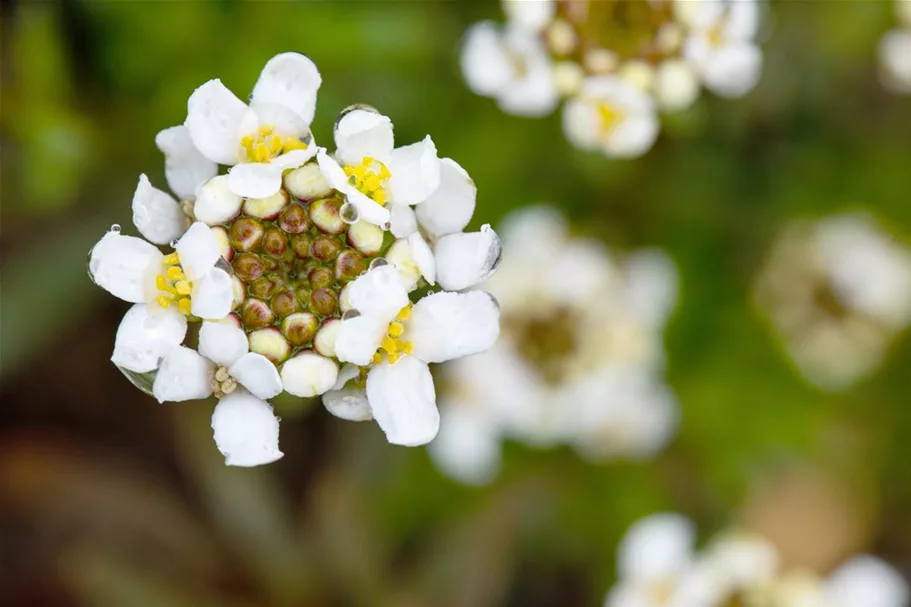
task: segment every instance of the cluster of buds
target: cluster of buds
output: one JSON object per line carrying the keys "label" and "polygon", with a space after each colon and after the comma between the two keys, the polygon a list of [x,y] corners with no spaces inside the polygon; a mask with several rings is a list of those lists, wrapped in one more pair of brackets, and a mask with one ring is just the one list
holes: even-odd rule
{"label": "cluster of buds", "polygon": [[[278,420],[267,400],[283,392],[302,398],[324,395],[325,406],[334,414],[352,420],[375,419],[392,443],[414,445],[431,441],[439,427],[433,384],[427,365],[489,349],[500,331],[497,301],[483,292],[458,293],[490,277],[499,262],[499,237],[486,225],[478,232],[464,233],[475,208],[476,186],[453,159],[440,159],[432,139],[395,148],[391,119],[364,105],[345,109],[334,125],[335,152],[317,146],[309,130],[321,79],[315,65],[305,56],[290,52],[272,58],[261,73],[247,106],[217,80],[208,81],[190,96],[185,124],[161,131],[155,141],[166,157],[166,179],[179,200],[140,177],[132,202],[134,224],[145,239],[123,235],[116,225],[91,250],[88,269],[95,283],[132,304],[118,330],[112,361],[134,382],[162,402],[218,397],[212,420],[215,440],[229,465],[259,465],[279,459]],[[191,326],[199,326],[195,349],[184,344]],[[413,303],[410,293],[425,295]]]}
{"label": "cluster of buds", "polygon": [[508,113],[531,116],[548,115],[565,98],[563,124],[566,137],[579,148],[599,150],[611,157],[636,157],[650,150],[659,133],[658,110],[675,111],[687,108],[697,99],[701,86],[729,99],[747,94],[759,80],[763,57],[755,41],[760,23],[758,0],[508,0],[502,2],[509,21],[501,28],[489,20],[475,25],[467,32],[462,52],[462,68],[466,82],[475,93],[496,98],[501,108]]}
{"label": "cluster of buds", "polygon": [[899,25],[884,34],[879,44],[880,80],[885,87],[894,93],[903,94],[911,94],[911,0],[894,0]]}

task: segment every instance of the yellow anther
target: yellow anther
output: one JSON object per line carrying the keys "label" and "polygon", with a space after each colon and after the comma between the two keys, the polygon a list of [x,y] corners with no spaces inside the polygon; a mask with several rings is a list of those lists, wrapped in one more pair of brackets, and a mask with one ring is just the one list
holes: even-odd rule
{"label": "yellow anther", "polygon": [[257,162],[263,162],[267,161],[270,157],[270,152],[268,146],[263,142],[259,142],[261,143],[256,144],[254,151],[254,160]]}
{"label": "yellow anther", "polygon": [[166,308],[170,306],[172,300],[170,296],[166,295],[161,295],[156,298],[156,303],[162,308]]}
{"label": "yellow anther", "polygon": [[603,132],[609,132],[613,130],[619,122],[621,122],[624,117],[623,112],[605,104],[600,104],[598,107],[599,113],[601,120],[601,127]]}
{"label": "yellow anther", "polygon": [[268,124],[264,124],[259,127],[258,131],[260,135],[264,137],[272,134],[274,130],[274,125]]}
{"label": "yellow anther", "polygon": [[394,364],[400,359],[402,355],[399,352],[389,353],[388,359],[390,364]]}
{"label": "yellow anther", "polygon": [[382,166],[381,164],[381,169],[379,175],[380,180],[384,181],[390,178],[391,176],[392,175],[384,163]]}
{"label": "yellow anther", "polygon": [[371,166],[374,162],[374,158],[369,156],[365,156],[362,160],[362,165],[367,166]]}
{"label": "yellow anther", "polygon": [[181,268],[176,266],[173,266],[168,268],[166,272],[166,276],[168,280],[173,281],[184,280],[186,277]]}
{"label": "yellow anther", "polygon": [[190,295],[191,291],[191,286],[189,282],[185,281],[177,281],[175,285],[176,292],[181,295]]}
{"label": "yellow anther", "polygon": [[413,351],[413,343],[410,341],[408,341],[403,344],[402,350],[404,354],[411,355]]}
{"label": "yellow anther", "polygon": [[179,257],[178,253],[174,252],[165,256],[162,260],[162,263],[166,265],[175,265],[179,263]]}
{"label": "yellow anther", "polygon": [[170,286],[167,281],[163,275],[158,275],[156,278],[156,288],[161,291],[166,291]]}
{"label": "yellow anther", "polygon": [[241,146],[249,150],[252,147],[254,140],[252,136],[247,135],[247,136],[242,137],[240,142]]}
{"label": "yellow anther", "polygon": [[408,319],[411,314],[411,305],[409,304],[400,310],[396,318],[403,321]]}
{"label": "yellow anther", "polygon": [[388,326],[387,334],[392,337],[398,337],[402,335],[404,331],[404,327],[401,323],[397,322],[393,322]]}
{"label": "yellow anther", "polygon": [[269,145],[270,150],[273,155],[278,155],[282,150],[283,146],[283,142],[281,137],[277,136],[273,136],[270,140]]}
{"label": "yellow anther", "polygon": [[382,360],[382,355],[378,352],[373,355],[372,362],[374,364],[378,364],[383,361]]}
{"label": "yellow anther", "polygon": [[354,167],[350,165],[348,165],[343,168],[345,175],[351,177],[354,173]]}
{"label": "yellow anther", "polygon": [[284,153],[295,150],[302,149],[307,149],[308,145],[303,141],[297,138],[289,138],[284,140],[284,144],[283,149]]}
{"label": "yellow anther", "polygon": [[382,339],[381,348],[390,354],[395,352],[397,348],[396,347],[396,343],[394,339],[387,336]]}
{"label": "yellow anther", "polygon": [[184,315],[190,316],[191,311],[191,301],[189,297],[184,297],[177,300],[178,308]]}

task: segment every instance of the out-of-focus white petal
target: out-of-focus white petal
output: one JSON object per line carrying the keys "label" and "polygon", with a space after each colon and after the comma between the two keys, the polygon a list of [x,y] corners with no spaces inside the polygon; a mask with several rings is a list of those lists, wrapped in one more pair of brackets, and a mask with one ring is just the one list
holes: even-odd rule
{"label": "out-of-focus white petal", "polygon": [[199,335],[199,353],[220,366],[229,367],[248,351],[249,347],[245,332],[230,322],[212,322],[206,321],[201,324]]}
{"label": "out-of-focus white petal", "polygon": [[514,74],[513,80],[498,93],[497,97],[499,105],[505,112],[516,115],[533,117],[547,115],[555,109],[559,102],[560,98],[553,72],[553,63],[542,40],[535,34],[516,28],[508,28],[505,34],[505,42],[510,49],[512,57],[518,57],[522,70]]}
{"label": "out-of-focus white petal", "polygon": [[318,90],[321,84],[321,76],[314,62],[301,53],[286,52],[275,56],[269,60],[263,69],[251,94],[251,104],[258,113],[260,106],[272,104],[286,107],[302,118],[308,125],[312,122],[316,104]]}
{"label": "out-of-focus white petal", "polygon": [[[902,94],[911,93],[911,28],[911,24],[905,28],[894,29],[884,34],[879,43],[878,49],[880,64],[880,80],[885,87],[894,92]],[[911,2],[904,3],[911,6]]]}
{"label": "out-of-focus white petal", "polygon": [[620,158],[634,158],[642,155],[652,147],[657,138],[660,126],[657,117],[653,112],[637,114],[622,122],[612,129],[604,142],[604,149],[609,155]]}
{"label": "out-of-focus white petal", "polygon": [[139,373],[145,373],[155,370],[164,356],[173,348],[182,343],[187,331],[187,321],[184,315],[170,308],[160,313],[152,315],[145,304],[136,304],[130,308],[123,318],[117,330],[114,349],[111,359],[117,366]]}
{"label": "out-of-focus white petal", "polygon": [[256,114],[217,79],[207,82],[195,90],[188,100],[188,112],[185,124],[194,145],[201,154],[211,161],[219,164],[232,165],[238,162],[239,144],[243,131],[256,129]]}
{"label": "out-of-focus white petal", "polygon": [[[415,208],[417,219],[421,226],[431,235],[438,236],[461,231],[467,226],[474,212],[476,201],[477,187],[466,171],[459,164],[448,158],[440,160],[440,185],[426,200]],[[395,226],[393,220],[393,231]]]}
{"label": "out-of-focus white petal", "polygon": [[391,176],[386,186],[391,196],[392,201],[398,204],[414,205],[422,202],[440,186],[440,163],[435,145],[428,134],[422,141],[395,149],[392,154],[391,167]]}
{"label": "out-of-focus white petal", "polygon": [[212,226],[224,223],[231,220],[239,214],[243,203],[243,198],[229,187],[229,175],[219,175],[205,182],[198,191],[198,195],[194,207],[194,214],[197,220]]}
{"label": "out-of-focus white petal", "polygon": [[229,374],[241,385],[255,396],[264,400],[274,397],[282,392],[282,382],[278,371],[274,364],[267,358],[260,354],[248,352],[235,361],[228,370]]}
{"label": "out-of-focus white petal", "polygon": [[175,346],[166,354],[161,363],[153,385],[153,394],[159,402],[176,402],[206,398],[212,394],[211,384],[214,377],[214,364],[193,350],[183,346]]}
{"label": "out-of-focus white petal", "polygon": [[348,294],[348,299],[352,307],[357,310],[363,315],[380,319],[387,323],[404,307],[409,303],[408,296],[395,268],[387,265],[370,270],[351,283]]}
{"label": "out-of-focus white petal", "polygon": [[439,239],[434,247],[437,277],[441,286],[448,291],[459,291],[477,285],[489,278],[496,269],[500,259],[501,251],[500,239],[489,225],[484,225],[480,232],[450,234]]}
{"label": "out-of-focus white petal", "polygon": [[190,223],[177,201],[167,193],[152,186],[146,175],[141,174],[132,201],[133,221],[140,233],[149,241],[155,244],[164,245],[181,236]]}
{"label": "out-of-focus white petal", "polygon": [[469,28],[464,37],[461,50],[460,63],[463,76],[469,88],[478,95],[495,96],[507,86],[515,71],[510,62],[497,25],[489,20],[475,24]]}
{"label": "out-of-focus white petal", "polygon": [[645,581],[667,579],[678,574],[690,565],[695,541],[695,528],[691,521],[681,515],[670,513],[659,513],[642,518],[632,525],[621,541],[618,550],[618,573],[620,578]]}
{"label": "out-of-focus white petal", "polygon": [[761,51],[756,45],[744,42],[728,44],[717,50],[702,67],[702,76],[707,88],[720,96],[730,98],[741,97],[753,89],[758,82],[761,74],[763,60]]}
{"label": "out-of-focus white petal", "polygon": [[600,121],[596,107],[591,103],[575,96],[564,103],[562,124],[564,135],[573,145],[581,149],[595,149],[599,143]]}
{"label": "out-of-focus white petal", "polygon": [[279,433],[279,422],[269,404],[242,390],[238,390],[220,400],[213,413],[211,423],[216,446],[226,459],[226,465],[233,466],[250,467],[271,463],[281,458],[283,454],[279,449],[278,441]]}
{"label": "out-of-focus white petal", "polygon": [[407,446],[416,446],[428,443],[436,436],[439,428],[440,417],[436,406],[433,380],[428,367],[425,363],[410,356],[405,356],[394,364],[381,363],[370,370],[367,377],[367,395],[374,418],[390,443]]}
{"label": "out-of-focus white petal", "polygon": [[186,200],[193,200],[199,187],[205,182],[216,175],[218,171],[218,165],[204,156],[193,144],[188,128],[184,125],[180,125],[162,130],[156,135],[155,142],[157,147],[165,155],[165,171],[168,184],[171,190],[179,197]]}
{"label": "out-of-focus white petal", "polygon": [[202,278],[192,282],[191,311],[197,317],[208,320],[219,320],[227,316],[233,308],[234,294],[234,285],[230,275],[218,268],[213,268]]}
{"label": "out-of-focus white petal", "polygon": [[198,221],[193,223],[176,244],[175,249],[179,256],[181,265],[189,280],[195,281],[207,275],[220,257],[220,248],[217,238],[205,223]]}
{"label": "out-of-focus white petal", "polygon": [[230,191],[238,196],[246,198],[266,198],[273,195],[281,188],[282,180],[282,167],[271,163],[241,163],[231,168],[227,176],[227,183]]}
{"label": "out-of-focus white petal", "polygon": [[433,251],[430,248],[419,232],[414,232],[407,239],[416,265],[421,275],[431,285],[435,285],[436,281],[436,264]]}
{"label": "out-of-focus white petal", "polygon": [[389,248],[384,255],[385,259],[391,264],[395,266],[404,287],[408,293],[415,290],[422,275],[421,270],[416,262],[413,249],[407,238],[396,240]]}
{"label": "out-of-focus white petal", "polygon": [[862,554],[853,558],[838,568],[824,584],[825,605],[835,607],[906,607],[911,597],[908,584],[897,571],[878,558]]}
{"label": "out-of-focus white petal", "polygon": [[443,292],[429,295],[415,304],[403,338],[413,343],[413,355],[426,362],[442,362],[483,351],[491,347],[499,335],[499,308],[493,297],[481,290],[462,294]]}
{"label": "out-of-focus white petal", "polygon": [[281,378],[285,391],[300,397],[311,397],[323,394],[332,388],[338,378],[338,366],[334,361],[311,351],[305,351],[298,354],[284,363],[281,370]]}
{"label": "out-of-focus white petal", "polygon": [[379,347],[389,324],[389,320],[367,315],[363,315],[348,319],[342,321],[335,342],[335,354],[340,361],[353,363],[362,366],[370,364],[374,354]]}
{"label": "out-of-focus white petal", "polygon": [[490,482],[500,467],[501,455],[499,429],[494,420],[484,414],[483,410],[468,403],[441,403],[441,419],[439,435],[429,444],[428,449],[436,464],[448,475],[464,483],[475,485],[482,485]]}
{"label": "out-of-focus white petal", "polygon": [[118,232],[110,231],[94,246],[90,254],[89,271],[95,283],[120,299],[133,303],[141,303],[146,300],[145,287],[147,276],[159,267],[163,256],[157,248],[140,238],[122,235]]}
{"label": "out-of-focus white petal", "polygon": [[337,150],[336,155],[341,163],[347,165],[356,165],[361,163],[366,156],[387,164],[391,161],[394,144],[393,126],[391,120],[386,116],[372,110],[356,108],[346,112],[338,119],[335,126],[334,135]]}
{"label": "out-of-focus white petal", "polygon": [[735,2],[727,3],[728,9],[723,30],[724,37],[730,40],[739,41],[752,41],[758,33],[760,22],[760,6],[758,0],[739,0]]}
{"label": "out-of-focus white petal", "polygon": [[502,7],[510,23],[532,31],[538,31],[549,25],[555,16],[556,8],[556,0],[503,0]]}
{"label": "out-of-focus white petal", "polygon": [[774,544],[762,537],[748,532],[734,531],[714,540],[707,550],[707,560],[728,585],[738,588],[770,582],[778,574],[779,556]]}
{"label": "out-of-focus white petal", "polygon": [[414,209],[410,206],[403,204],[393,204],[391,209],[390,226],[390,230],[395,238],[406,238],[410,235],[418,230],[418,225]]}
{"label": "out-of-focus white petal", "polygon": [[642,249],[632,254],[625,260],[626,284],[622,294],[625,305],[638,317],[643,319],[654,327],[662,327],[673,308],[677,298],[678,278],[676,268],[670,257],[662,251],[655,249]]}
{"label": "out-of-focus white petal", "polygon": [[681,59],[671,59],[662,62],[657,69],[654,87],[654,92],[658,105],[667,111],[676,111],[684,109],[692,105],[698,97],[700,91],[700,87],[697,75],[689,63]]}
{"label": "out-of-focus white petal", "polygon": [[323,394],[322,399],[324,405],[329,412],[337,417],[350,421],[366,421],[372,419],[372,413],[367,398],[365,388],[353,386],[346,386],[350,380],[356,378],[361,370],[355,365],[344,365],[340,371],[336,382],[332,389]]}

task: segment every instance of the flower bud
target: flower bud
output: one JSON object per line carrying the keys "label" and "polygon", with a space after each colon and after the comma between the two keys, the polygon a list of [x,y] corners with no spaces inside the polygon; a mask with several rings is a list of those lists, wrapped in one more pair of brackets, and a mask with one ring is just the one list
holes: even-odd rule
{"label": "flower bud", "polygon": [[313,239],[310,248],[310,253],[312,257],[321,261],[331,261],[338,255],[341,245],[338,238],[328,235],[319,235]]}
{"label": "flower bud", "polygon": [[321,354],[328,357],[336,357],[335,344],[337,337],[342,325],[342,321],[338,319],[327,319],[318,330],[313,340],[314,349]]}
{"label": "flower bud", "polygon": [[278,318],[283,318],[298,310],[298,304],[296,296],[292,290],[285,290],[275,295],[271,301],[271,307]]}
{"label": "flower bud", "polygon": [[365,256],[372,256],[378,254],[382,247],[384,236],[384,232],[380,227],[364,221],[359,221],[348,227],[347,240],[350,245]]}
{"label": "flower bud", "polygon": [[277,228],[269,228],[265,233],[263,238],[262,247],[264,253],[274,258],[279,259],[283,258],[288,250],[288,238],[286,234]]}
{"label": "flower bud", "polygon": [[288,358],[291,352],[291,346],[277,329],[270,327],[254,331],[248,335],[250,351],[261,354],[267,358],[275,364],[279,364]]}
{"label": "flower bud", "polygon": [[291,237],[291,247],[295,256],[301,259],[309,259],[311,238],[306,234],[298,234]]}
{"label": "flower bud", "polygon": [[244,325],[247,329],[254,328],[265,327],[271,325],[275,319],[275,315],[267,303],[261,300],[250,298],[245,301],[243,305],[241,315]]}
{"label": "flower bud", "polygon": [[210,229],[218,244],[221,257],[230,262],[233,258],[235,252],[231,245],[228,232],[223,226],[215,226]]}
{"label": "flower bud", "polygon": [[290,234],[298,234],[310,229],[311,223],[307,211],[301,204],[295,202],[288,205],[281,213],[278,220],[278,224],[281,229]]}
{"label": "flower bud", "polygon": [[303,351],[286,362],[281,368],[281,377],[284,389],[288,392],[296,396],[308,398],[322,394],[331,389],[337,380],[338,372],[338,367],[335,362],[312,351]]}
{"label": "flower bud", "polygon": [[245,200],[243,207],[244,214],[257,218],[271,221],[278,217],[283,208],[287,205],[289,200],[287,192],[283,189],[279,189],[276,193],[269,197],[256,199],[250,198]]}
{"label": "flower bud", "polygon": [[354,251],[348,250],[343,252],[337,257],[335,265],[335,276],[338,281],[343,282],[347,282],[356,278],[366,270],[366,265],[361,255]]}
{"label": "flower bud", "polygon": [[328,268],[317,266],[309,270],[308,275],[308,279],[313,288],[322,288],[329,287],[334,284],[335,280],[333,272]]}
{"label": "flower bud", "polygon": [[332,189],[325,179],[317,163],[311,162],[299,168],[289,172],[285,175],[283,180],[285,188],[297,199],[305,201],[311,201],[319,198],[323,198],[331,194]]}
{"label": "flower bud", "polygon": [[324,198],[311,203],[308,210],[310,218],[319,230],[325,233],[334,234],[341,234],[348,226],[342,219],[339,213],[342,202],[335,198]]}
{"label": "flower bud", "polygon": [[280,281],[274,278],[265,276],[258,279],[251,284],[249,288],[250,295],[257,298],[265,300],[271,298],[282,285]]}
{"label": "flower bud", "polygon": [[316,314],[322,316],[328,316],[334,314],[338,308],[338,297],[335,292],[326,288],[318,288],[313,291],[310,296],[309,305],[310,310]]}
{"label": "flower bud", "polygon": [[235,250],[243,252],[252,251],[260,247],[265,232],[262,223],[256,219],[244,217],[233,222],[230,229],[230,240],[231,244]]}
{"label": "flower bud", "polygon": [[259,255],[252,253],[243,253],[235,257],[232,264],[235,275],[243,281],[249,283],[259,278],[263,273],[265,268],[262,260]]}
{"label": "flower bud", "polygon": [[196,219],[212,226],[224,223],[231,220],[239,214],[244,199],[233,193],[228,186],[228,175],[218,175],[204,183],[200,188],[195,202],[193,211]]}
{"label": "flower bud", "polygon": [[311,342],[319,327],[318,319],[312,314],[304,312],[298,312],[289,315],[282,321],[281,330],[286,339],[294,346],[304,346]]}

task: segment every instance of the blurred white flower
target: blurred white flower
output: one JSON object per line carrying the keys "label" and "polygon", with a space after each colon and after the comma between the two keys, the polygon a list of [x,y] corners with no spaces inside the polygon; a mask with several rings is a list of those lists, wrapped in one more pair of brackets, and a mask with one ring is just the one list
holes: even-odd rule
{"label": "blurred white flower", "polygon": [[843,389],[873,371],[881,362],[892,339],[911,322],[911,249],[891,238],[869,217],[862,215],[842,215],[824,219],[812,224],[797,224],[787,229],[774,247],[768,261],[759,278],[757,292],[759,304],[780,334],[789,353],[803,374],[821,388],[832,390]]}
{"label": "blurred white flower", "polygon": [[889,31],[881,39],[878,47],[880,70],[880,79],[884,87],[898,94],[911,94],[911,0],[895,0],[896,11],[900,26]]}

